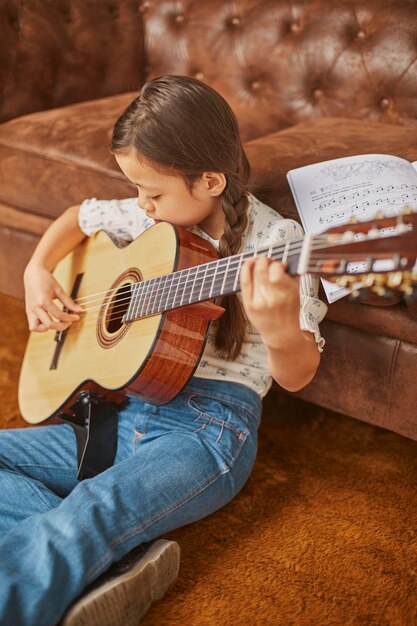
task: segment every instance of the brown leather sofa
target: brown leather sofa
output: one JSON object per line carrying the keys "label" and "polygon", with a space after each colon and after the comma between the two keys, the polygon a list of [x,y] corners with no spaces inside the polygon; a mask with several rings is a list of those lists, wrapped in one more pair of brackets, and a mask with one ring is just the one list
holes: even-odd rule
{"label": "brown leather sofa", "polygon": [[[113,121],[148,77],[171,73],[192,75],[212,85],[226,97],[237,114],[255,176],[255,193],[285,216],[296,217],[296,210],[284,174],[294,167],[351,154],[380,152],[417,160],[417,8],[415,0],[326,0],[290,2],[286,0],[238,0],[234,2],[189,0],[179,3],[168,0],[71,0],[9,0],[0,4],[0,165],[0,290],[22,297],[22,271],[44,229],[67,207],[93,195],[100,198],[127,197],[134,193],[117,168],[108,148]],[[313,382],[298,394],[301,398],[417,439],[415,380],[417,349],[417,322],[404,303],[355,304],[344,299],[330,306],[321,330],[327,342],[319,371]]]}

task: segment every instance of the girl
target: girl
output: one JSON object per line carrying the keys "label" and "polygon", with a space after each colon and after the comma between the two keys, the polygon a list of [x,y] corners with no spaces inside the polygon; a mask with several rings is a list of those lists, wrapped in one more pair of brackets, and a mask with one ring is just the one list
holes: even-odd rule
{"label": "girl", "polygon": [[[290,278],[282,264],[260,256],[245,262],[241,272],[241,294],[223,298],[224,315],[212,325],[202,359],[191,381],[173,401],[158,408],[132,396],[119,414],[118,447],[114,465],[94,478],[79,482],[76,477],[75,439],[69,425],[1,432],[1,510],[0,608],[4,623],[48,626],[56,623],[76,596],[112,564],[136,547],[178,527],[200,519],[230,502],[244,485],[254,464],[262,399],[275,379],[285,390],[296,391],[311,381],[317,369],[323,344],[318,325],[327,308],[316,296],[318,283],[312,277]],[[168,76],[150,81],[115,123],[111,148],[122,171],[137,189],[138,198],[110,201],[91,199],[67,210],[45,233],[25,271],[27,317],[31,331],[65,330],[82,315],[82,308],[65,293],[50,273],[58,261],[88,236],[105,229],[117,242],[128,242],[160,219],[186,228],[215,244],[222,257],[282,242],[300,235],[299,225],[280,216],[249,193],[250,169],[239,135],[236,119],[226,101],[209,86],[188,77]],[[63,623],[76,625],[77,603]],[[104,612],[96,623],[122,624],[113,616],[109,623]],[[123,624],[137,624],[139,614],[129,621],[123,617]],[[58,299],[70,312],[63,312],[56,303]],[[83,605],[92,624],[88,602]]]}

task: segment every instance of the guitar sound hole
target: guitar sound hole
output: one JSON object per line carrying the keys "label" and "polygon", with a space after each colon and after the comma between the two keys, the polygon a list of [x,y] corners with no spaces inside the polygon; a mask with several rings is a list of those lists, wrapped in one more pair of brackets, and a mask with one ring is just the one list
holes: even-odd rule
{"label": "guitar sound hole", "polygon": [[105,324],[107,332],[113,334],[125,325],[122,322],[123,317],[127,311],[130,303],[131,293],[131,283],[126,284],[122,285],[118,288],[114,297],[113,298],[107,311]]}

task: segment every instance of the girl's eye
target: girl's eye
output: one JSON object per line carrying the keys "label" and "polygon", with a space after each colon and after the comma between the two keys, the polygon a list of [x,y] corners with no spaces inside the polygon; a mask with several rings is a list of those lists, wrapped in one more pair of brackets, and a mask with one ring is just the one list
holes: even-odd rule
{"label": "girl's eye", "polygon": [[154,196],[147,196],[148,200],[155,200],[159,198],[160,196],[161,195],[156,195]]}

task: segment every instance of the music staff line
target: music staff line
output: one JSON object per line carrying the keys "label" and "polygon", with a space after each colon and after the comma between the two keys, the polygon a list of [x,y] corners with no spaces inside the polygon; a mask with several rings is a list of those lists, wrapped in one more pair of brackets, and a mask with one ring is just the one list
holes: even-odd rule
{"label": "music staff line", "polygon": [[[388,204],[396,204],[399,202],[417,202],[417,185],[411,185],[403,184],[401,185],[389,185],[385,187],[380,186],[375,190],[371,190],[367,189],[360,192],[354,192],[353,194],[341,195],[322,202],[317,206],[313,206],[317,210],[323,210],[327,208],[331,208],[348,202],[367,197],[376,193],[385,193],[389,194],[404,191],[401,194],[393,197],[389,195],[384,198],[379,198],[372,203],[373,205]],[[371,203],[368,201],[361,204],[364,205],[371,206]],[[313,204],[318,201],[317,197],[312,199]],[[356,203],[354,206],[359,207]]]}
{"label": "music staff line", "polygon": [[[342,211],[324,216],[320,216],[318,220],[320,224],[326,225],[340,221],[340,222],[347,221],[353,217],[355,217],[359,220],[372,217],[372,208],[378,209],[378,202],[373,203],[367,202],[361,206],[355,205]],[[398,213],[398,207],[404,205],[404,201],[393,202],[389,203],[385,200],[382,200],[381,203],[384,207],[384,214],[388,217],[396,216]],[[417,202],[413,205],[409,200],[408,205],[413,209],[417,209]],[[388,203],[392,208],[386,208]],[[417,197],[414,199],[417,201]]]}

